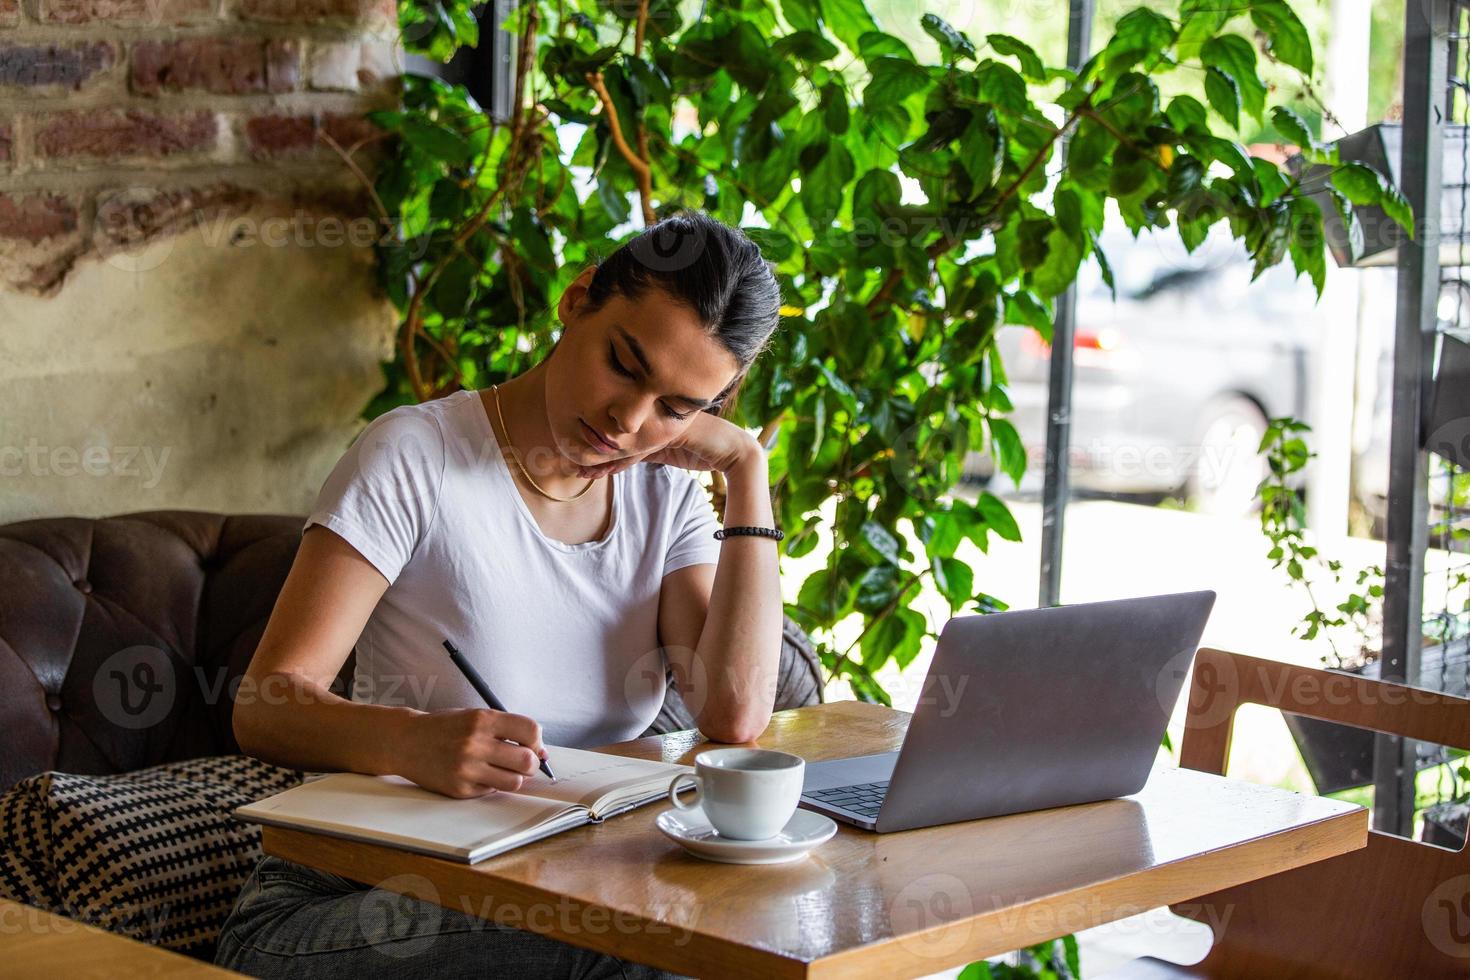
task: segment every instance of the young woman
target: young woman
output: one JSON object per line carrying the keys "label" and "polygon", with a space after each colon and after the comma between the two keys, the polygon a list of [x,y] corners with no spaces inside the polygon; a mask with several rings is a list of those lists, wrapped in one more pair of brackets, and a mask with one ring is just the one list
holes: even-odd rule
{"label": "young woman", "polygon": [[[739,742],[757,737],[770,717],[781,641],[782,609],[775,539],[748,531],[716,540],[714,511],[692,470],[719,470],[727,481],[725,528],[774,528],[765,456],[756,438],[720,416],[779,321],[779,287],[756,247],[744,234],[698,212],[666,218],[578,277],[559,299],[562,334],[546,360],[506,383],[393,410],[371,422],[331,473],[306,523],[302,543],[247,674],[233,719],[243,750],[268,762],[309,770],[394,774],[455,798],[518,790],[546,754],[544,745],[589,746],[640,736],[661,708],[665,662],[674,668],[701,731],[713,740]],[[247,974],[364,978],[393,967],[441,976],[614,977],[659,975],[656,971],[416,899],[386,899],[384,891],[268,856],[249,878],[221,935],[217,962]],[[443,651],[445,637],[465,652],[509,711],[488,710]],[[351,701],[327,690],[355,645],[358,659]]]}

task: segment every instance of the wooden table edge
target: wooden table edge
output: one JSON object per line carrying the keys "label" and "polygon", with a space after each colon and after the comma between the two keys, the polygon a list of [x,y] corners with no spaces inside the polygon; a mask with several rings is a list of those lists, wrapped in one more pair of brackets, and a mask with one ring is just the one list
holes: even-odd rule
{"label": "wooden table edge", "polygon": [[[1280,855],[1276,839],[1285,834],[1298,835],[1314,830],[1332,833],[1310,841],[1312,847],[1295,849],[1291,861],[1270,873],[1280,873],[1367,847],[1369,811],[1361,806],[1292,828],[1152,867],[1144,871],[1119,875],[1088,887],[1085,893],[1093,904],[1107,905],[1107,911],[1097,915],[1082,915],[1058,925],[1056,920],[1028,931],[1004,930],[1004,942],[985,942],[965,947],[962,955],[919,965],[925,973],[938,972],[1158,908],[1173,905],[1267,876],[1239,872],[1263,854]],[[1073,891],[1041,896],[1024,903],[962,920],[937,924],[929,929],[829,955],[810,962],[808,970],[800,976],[814,980],[831,977],[894,976],[896,970],[914,967],[914,956],[906,951],[902,958],[891,955],[893,949],[925,944],[941,945],[969,935],[997,921],[1024,917],[1078,895]],[[1151,891],[1151,895],[1173,895],[1162,900],[1128,904],[1120,901],[1130,888],[1176,874],[1187,868],[1189,878],[1171,891]]]}
{"label": "wooden table edge", "polygon": [[[0,897],[0,973],[8,976],[119,977],[204,977],[222,980],[243,975],[183,953],[151,944],[15,900]],[[16,915],[23,921],[11,922]]]}

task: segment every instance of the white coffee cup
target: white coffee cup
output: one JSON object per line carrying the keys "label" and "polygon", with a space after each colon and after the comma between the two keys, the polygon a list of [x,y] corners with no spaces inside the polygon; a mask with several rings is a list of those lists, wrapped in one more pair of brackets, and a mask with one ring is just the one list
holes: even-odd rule
{"label": "white coffee cup", "polygon": [[[681,773],[672,780],[669,789],[670,800],[677,809],[686,810],[699,805],[720,836],[743,840],[763,840],[776,836],[791,818],[798,804],[804,780],[804,759],[792,754],[773,750],[742,748],[706,750],[695,757],[695,774]],[[692,781],[696,794],[687,803],[678,796],[686,781]]]}

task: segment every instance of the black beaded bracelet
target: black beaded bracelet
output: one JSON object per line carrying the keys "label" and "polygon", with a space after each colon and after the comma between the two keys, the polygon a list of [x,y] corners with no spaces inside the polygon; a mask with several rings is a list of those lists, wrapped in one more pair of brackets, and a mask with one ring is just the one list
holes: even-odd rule
{"label": "black beaded bracelet", "polygon": [[770,537],[778,541],[784,538],[784,532],[777,528],[773,528],[754,526],[737,526],[725,528],[715,531],[713,535],[715,539],[722,540],[728,536],[738,536],[742,535]]}

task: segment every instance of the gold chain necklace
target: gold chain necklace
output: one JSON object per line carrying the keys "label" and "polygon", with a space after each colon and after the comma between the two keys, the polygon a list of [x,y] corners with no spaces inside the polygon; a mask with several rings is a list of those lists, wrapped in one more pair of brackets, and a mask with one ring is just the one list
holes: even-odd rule
{"label": "gold chain necklace", "polygon": [[598,480],[596,478],[589,480],[588,485],[581,491],[571,497],[557,497],[547,492],[535,482],[521,461],[518,454],[510,444],[508,430],[504,421],[498,394],[498,385],[492,385],[492,391],[501,428],[506,436],[506,448],[526,479],[534,489],[542,495],[554,501],[567,502],[575,500],[586,494]]}

